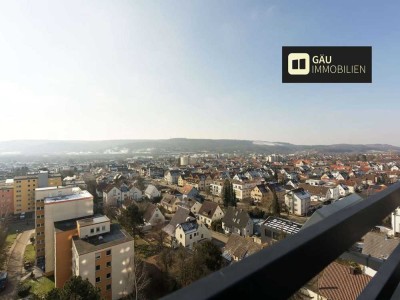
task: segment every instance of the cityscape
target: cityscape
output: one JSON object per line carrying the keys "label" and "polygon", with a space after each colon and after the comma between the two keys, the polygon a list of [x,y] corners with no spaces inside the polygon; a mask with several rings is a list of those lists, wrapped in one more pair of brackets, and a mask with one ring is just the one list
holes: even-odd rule
{"label": "cityscape", "polygon": [[[53,156],[46,155],[30,159],[26,155],[3,156],[0,166],[0,190],[2,226],[3,230],[2,261],[8,274],[8,281],[4,292],[11,297],[31,294],[44,299],[62,298],[63,293],[74,293],[66,287],[80,284],[72,280],[88,280],[90,287],[78,293],[87,293],[87,299],[124,299],[137,298],[155,299],[165,296],[227,266],[243,261],[254,254],[269,248],[340,211],[384,190],[397,182],[400,175],[400,153],[392,150],[386,151],[323,153],[319,151],[289,154],[246,152],[211,152],[208,143],[198,139],[196,148],[204,142],[203,151],[171,154],[171,150],[152,149],[145,153],[125,153],[111,154],[105,149],[106,154]],[[376,268],[349,260],[341,257],[329,264],[319,276],[302,287],[296,294],[303,299],[348,299],[357,297],[377,272]],[[396,209],[366,234],[346,252],[384,262],[400,243],[400,210]]]}
{"label": "cityscape", "polygon": [[399,86],[400,42],[399,4],[362,1],[202,0],[38,1],[0,1],[0,268],[0,299],[66,300],[241,299],[342,300],[400,299],[400,189]]}

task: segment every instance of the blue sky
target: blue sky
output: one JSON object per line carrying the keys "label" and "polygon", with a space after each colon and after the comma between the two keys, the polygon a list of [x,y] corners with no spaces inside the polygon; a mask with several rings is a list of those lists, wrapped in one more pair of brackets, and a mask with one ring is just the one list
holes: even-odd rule
{"label": "blue sky", "polygon": [[[218,138],[281,141],[299,144],[367,143],[386,143],[400,145],[398,116],[400,111],[399,90],[400,43],[399,4],[395,1],[380,3],[373,1],[107,1],[0,1],[0,66],[1,140],[20,139],[129,139],[186,137],[191,138]],[[321,45],[364,45],[373,47],[373,84],[281,84],[281,46],[296,46]]]}

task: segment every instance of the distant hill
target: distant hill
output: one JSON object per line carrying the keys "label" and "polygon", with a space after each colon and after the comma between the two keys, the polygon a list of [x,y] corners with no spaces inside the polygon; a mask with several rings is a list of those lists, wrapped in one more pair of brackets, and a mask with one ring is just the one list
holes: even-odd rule
{"label": "distant hill", "polygon": [[115,140],[93,141],[67,141],[45,140],[24,140],[6,141],[0,142],[0,155],[46,155],[79,154],[116,154],[145,153],[161,153],[172,152],[176,153],[185,152],[235,152],[276,153],[288,154],[293,153],[309,152],[316,153],[362,153],[382,151],[400,151],[400,147],[384,144],[344,144],[322,145],[297,145],[281,142],[217,139],[195,139],[177,138],[175,139],[153,140]]}

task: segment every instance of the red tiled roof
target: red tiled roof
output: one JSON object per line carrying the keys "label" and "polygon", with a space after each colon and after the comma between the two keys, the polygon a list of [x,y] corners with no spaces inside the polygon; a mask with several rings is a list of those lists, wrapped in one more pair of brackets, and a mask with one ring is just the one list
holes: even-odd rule
{"label": "red tiled roof", "polygon": [[363,274],[351,274],[350,270],[350,266],[346,266],[335,262],[333,262],[324,270],[322,275],[318,282],[319,294],[324,297],[330,300],[349,300],[356,299],[369,282],[371,279],[371,277]]}

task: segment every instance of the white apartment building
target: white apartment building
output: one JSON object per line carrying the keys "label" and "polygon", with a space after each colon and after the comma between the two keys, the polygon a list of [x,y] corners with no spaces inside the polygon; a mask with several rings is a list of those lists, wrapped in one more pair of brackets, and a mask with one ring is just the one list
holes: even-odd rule
{"label": "white apartment building", "polygon": [[93,217],[77,220],[78,235],[73,237],[72,246],[72,271],[73,275],[80,276],[84,279],[88,279],[92,284],[100,289],[103,298],[112,300],[121,298],[131,293],[133,289],[134,263],[134,239],[123,230],[120,229],[118,224],[111,224],[109,219],[105,216],[95,216]]}

